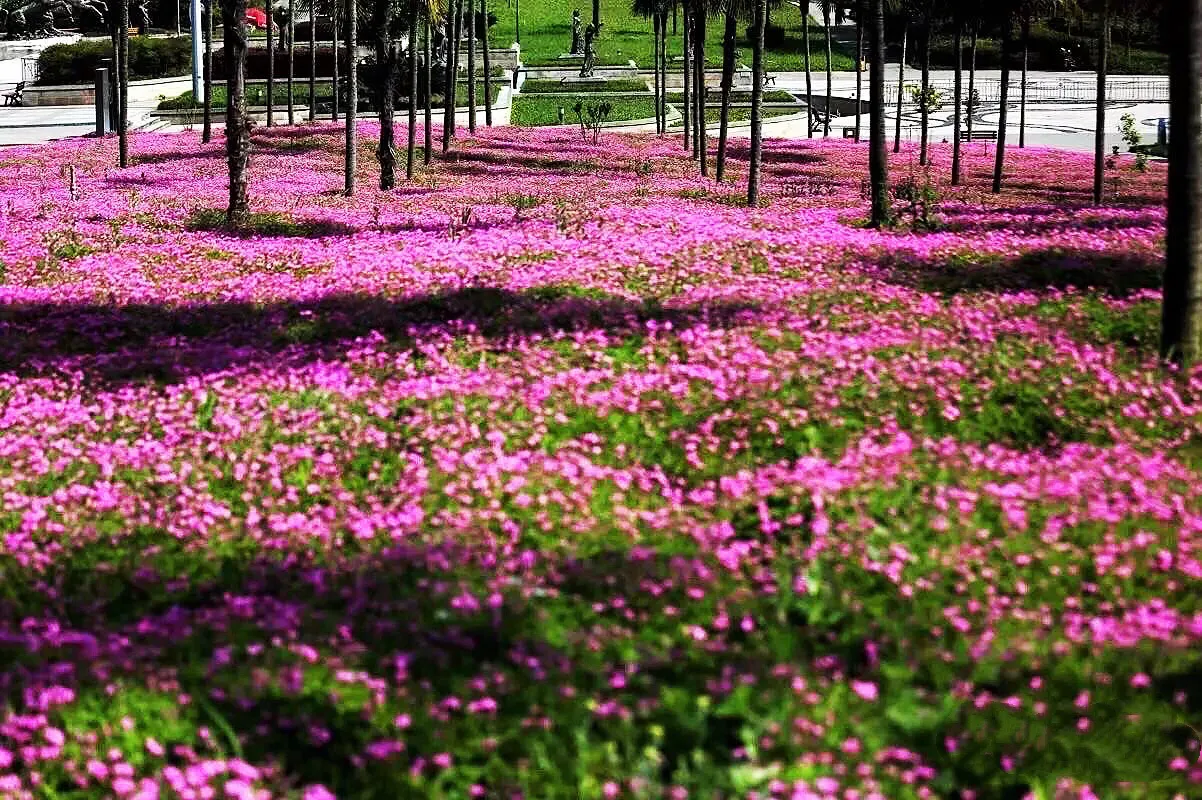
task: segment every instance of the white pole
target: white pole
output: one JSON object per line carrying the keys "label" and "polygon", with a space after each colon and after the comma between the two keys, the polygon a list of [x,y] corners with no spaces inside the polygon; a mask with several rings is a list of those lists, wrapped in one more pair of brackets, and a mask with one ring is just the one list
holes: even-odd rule
{"label": "white pole", "polygon": [[201,95],[202,75],[203,67],[202,44],[203,31],[202,24],[202,7],[201,0],[191,0],[190,4],[191,8],[192,65],[192,77],[193,99],[199,99]]}

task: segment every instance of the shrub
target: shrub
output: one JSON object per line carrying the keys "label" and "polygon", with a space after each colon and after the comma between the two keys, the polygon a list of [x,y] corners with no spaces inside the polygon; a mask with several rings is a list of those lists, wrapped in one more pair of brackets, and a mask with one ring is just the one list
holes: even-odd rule
{"label": "shrub", "polygon": [[[784,28],[780,26],[769,23],[765,29],[765,48],[778,49],[784,47],[786,37]],[[755,42],[756,29],[754,25],[747,27],[746,36],[748,42]]]}
{"label": "shrub", "polygon": [[[52,85],[93,84],[96,69],[102,66],[102,60],[114,57],[111,42],[100,40],[87,40],[69,44],[51,45],[39,54],[39,85]],[[130,80],[137,80],[184,75],[191,71],[191,46],[188,37],[157,38],[138,37],[130,39]]]}

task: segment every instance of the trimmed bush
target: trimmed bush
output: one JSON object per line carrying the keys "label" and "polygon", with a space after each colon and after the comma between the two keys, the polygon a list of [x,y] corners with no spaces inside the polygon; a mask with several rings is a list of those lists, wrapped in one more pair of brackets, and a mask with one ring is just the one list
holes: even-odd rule
{"label": "trimmed bush", "polygon": [[[113,48],[111,42],[100,40],[87,40],[70,44],[52,45],[41,52],[38,58],[40,73],[37,83],[41,85],[57,85],[92,84],[96,69],[100,67],[102,60],[113,57]],[[185,75],[191,71],[191,46],[189,37],[156,38],[134,37],[130,39],[130,80],[136,80]]]}

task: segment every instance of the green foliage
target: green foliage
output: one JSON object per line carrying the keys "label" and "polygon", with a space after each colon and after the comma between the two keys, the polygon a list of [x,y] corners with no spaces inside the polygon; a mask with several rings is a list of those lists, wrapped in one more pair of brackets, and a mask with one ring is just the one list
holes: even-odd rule
{"label": "green foliage", "polygon": [[1124,141],[1128,146],[1130,150],[1136,152],[1135,169],[1140,172],[1146,172],[1148,164],[1148,156],[1146,152],[1137,150],[1142,142],[1142,135],[1138,129],[1136,121],[1133,115],[1127,113],[1121,116],[1119,130]]}
{"label": "green foliage", "polygon": [[912,103],[918,106],[919,112],[935,113],[944,107],[945,94],[931,85],[924,91],[920,85],[909,85],[907,89]]}
{"label": "green foliage", "polygon": [[581,100],[577,100],[572,109],[578,120],[580,125],[582,136],[587,139],[591,132],[593,144],[597,144],[602,126],[608,120],[614,106],[607,100],[587,103]]}
{"label": "green foliage", "polygon": [[912,172],[899,180],[891,187],[891,193],[895,201],[900,202],[900,217],[908,217],[911,228],[923,230],[932,230],[938,225],[934,217],[938,210],[940,195],[936,183],[932,180],[929,169],[924,169],[920,172]]}
{"label": "green foliage", "polygon": [[522,84],[521,89],[522,94],[597,92],[649,92],[647,80],[631,79],[619,79],[607,80],[603,84],[585,85],[567,83],[554,79],[529,79]]}
{"label": "green foliage", "polygon": [[[41,51],[38,58],[39,70],[38,85],[62,85],[83,84],[91,87],[95,77],[95,70],[102,66],[102,60],[113,56],[112,43],[106,40],[83,40],[75,43],[53,45]],[[191,67],[191,50],[190,39],[186,37],[154,38],[133,36],[130,40],[130,80],[137,80],[189,74]]]}
{"label": "green foliage", "polygon": [[[514,98],[511,113],[511,124],[526,127],[563,124],[572,122],[573,109],[576,103],[596,103],[596,97],[585,94],[567,95],[529,95],[522,94]],[[616,121],[647,119],[655,116],[653,96],[649,94],[644,96],[607,97],[604,101],[610,105],[609,120]],[[559,111],[562,107],[565,117],[562,123],[559,118]]]}

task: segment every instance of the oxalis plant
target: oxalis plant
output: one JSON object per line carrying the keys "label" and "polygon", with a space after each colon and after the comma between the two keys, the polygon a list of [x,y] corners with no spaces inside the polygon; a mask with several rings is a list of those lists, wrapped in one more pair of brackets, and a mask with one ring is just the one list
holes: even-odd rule
{"label": "oxalis plant", "polygon": [[608,119],[613,109],[612,105],[607,101],[586,104],[578,100],[573,107],[573,112],[577,115],[580,125],[583,138],[587,139],[591,131],[593,144],[598,144],[601,127]]}

